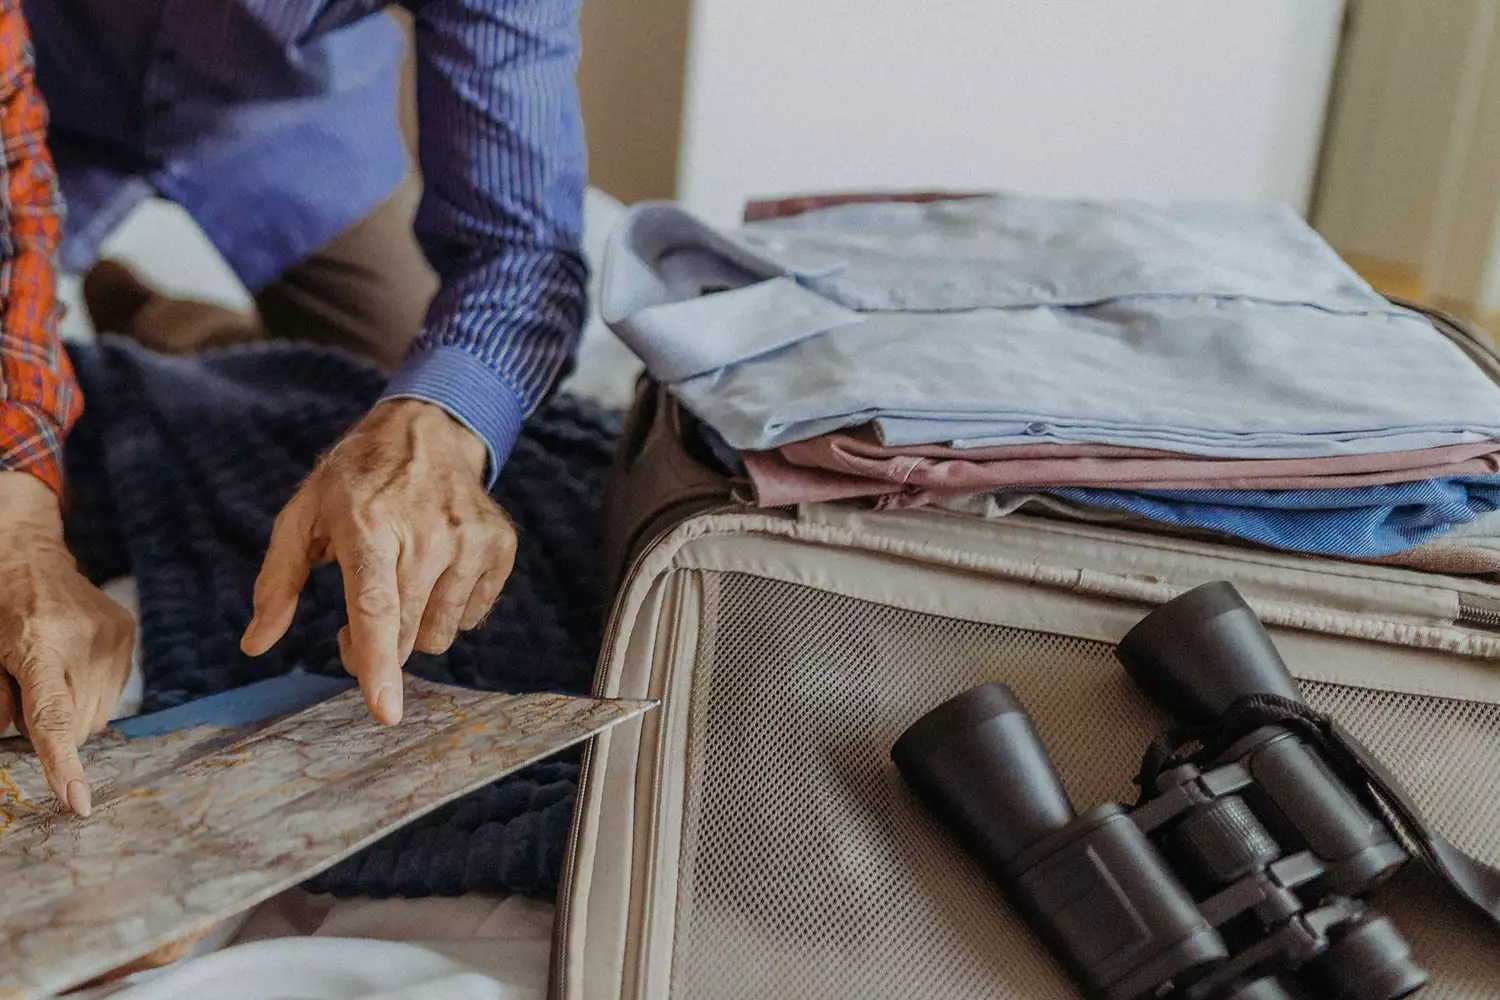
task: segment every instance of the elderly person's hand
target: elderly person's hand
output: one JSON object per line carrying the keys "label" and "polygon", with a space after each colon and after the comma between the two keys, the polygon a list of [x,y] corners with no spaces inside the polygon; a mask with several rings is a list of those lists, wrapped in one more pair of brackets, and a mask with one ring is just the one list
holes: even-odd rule
{"label": "elderly person's hand", "polygon": [[14,723],[32,742],[56,799],[84,817],[91,811],[91,796],[77,750],[90,735],[103,729],[127,680],[134,643],[134,624],[129,614],[81,574],[65,544],[58,498],[47,486],[25,472],[0,472],[0,732]]}
{"label": "elderly person's hand", "polygon": [[418,400],[398,399],[381,403],[331,450],[278,517],[254,594],[254,615],[241,644],[248,655],[262,655],[284,635],[292,622],[299,594],[314,564],[332,557],[342,568],[349,624],[338,636],[344,668],[358,680],[372,715],[385,725],[399,722],[402,712],[402,668],[414,649],[429,653],[446,652],[459,632],[478,625],[498,597],[513,567],[517,540],[514,527],[483,487],[488,452],[480,439],[439,407]]}

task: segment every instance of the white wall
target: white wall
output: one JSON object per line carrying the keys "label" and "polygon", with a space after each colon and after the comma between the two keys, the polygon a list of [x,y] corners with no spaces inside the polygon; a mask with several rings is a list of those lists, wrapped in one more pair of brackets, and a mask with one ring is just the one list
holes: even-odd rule
{"label": "white wall", "polygon": [[[177,205],[160,199],[150,199],[135,208],[100,246],[101,257],[122,261],[151,286],[172,297],[191,298],[245,311],[253,309],[253,301],[230,267],[189,215]],[[95,332],[82,299],[81,282],[78,277],[63,277],[59,282],[58,295],[66,310],[59,331],[68,339],[89,340]]]}
{"label": "white wall", "polygon": [[1311,187],[1339,29],[1340,0],[787,0],[694,0],[678,189],[687,206],[720,223],[734,221],[746,196],[838,188],[998,187],[1035,193],[1286,202],[1305,210]]}

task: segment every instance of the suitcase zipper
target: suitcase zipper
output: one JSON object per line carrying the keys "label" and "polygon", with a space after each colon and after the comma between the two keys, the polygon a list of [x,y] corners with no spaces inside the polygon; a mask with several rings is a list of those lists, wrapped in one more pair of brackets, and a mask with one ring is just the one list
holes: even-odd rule
{"label": "suitcase zipper", "polygon": [[1458,613],[1455,619],[1455,624],[1473,626],[1486,629],[1500,631],[1500,599],[1470,594],[1458,594]]}
{"label": "suitcase zipper", "polygon": [[[1479,332],[1471,325],[1443,311],[1393,297],[1391,302],[1426,316],[1429,320],[1451,332],[1452,339],[1459,339],[1496,364],[1500,366],[1500,352],[1493,341]],[[1453,624],[1500,631],[1500,599],[1462,593],[1458,595],[1458,611]],[[1495,377],[1497,372],[1491,371],[1491,376]]]}
{"label": "suitcase zipper", "polygon": [[[582,805],[585,800],[596,740],[590,739],[584,745],[575,799],[575,813],[571,823],[566,855],[568,862],[560,876],[555,909],[555,928],[551,979],[548,994],[552,1000],[561,1000],[567,995],[567,940],[569,936],[572,890],[576,875],[578,843],[582,834]],[[633,583],[643,563],[670,532],[663,530],[632,557],[616,593],[625,593]],[[619,636],[619,603],[616,599],[611,605],[604,632],[606,638],[598,661],[601,667],[611,661]],[[729,503],[709,507],[694,512],[693,516],[709,516],[740,509],[741,504]],[[604,698],[605,674],[602,669],[597,671],[591,694],[596,698]],[[659,790],[660,779],[659,772],[653,776],[653,798]],[[651,520],[660,518],[660,511]]]}

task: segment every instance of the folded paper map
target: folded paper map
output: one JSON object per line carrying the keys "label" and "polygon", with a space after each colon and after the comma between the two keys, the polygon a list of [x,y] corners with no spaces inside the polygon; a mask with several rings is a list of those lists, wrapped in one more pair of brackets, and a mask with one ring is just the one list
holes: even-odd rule
{"label": "folded paper map", "polygon": [[0,999],[46,998],[110,971],[148,952],[244,910],[318,873],[405,822],[651,707],[650,703],[609,701],[546,694],[510,695],[472,691],[408,679],[403,723],[385,728],[371,721],[357,689],[268,722],[209,716],[186,728],[158,734],[148,726],[107,731],[83,749],[95,807],[87,820],[58,812],[33,754],[0,748]]}

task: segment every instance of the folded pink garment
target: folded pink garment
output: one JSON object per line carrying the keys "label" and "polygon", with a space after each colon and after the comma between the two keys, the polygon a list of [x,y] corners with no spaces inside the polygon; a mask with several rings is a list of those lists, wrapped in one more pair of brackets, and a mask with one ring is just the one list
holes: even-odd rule
{"label": "folded pink garment", "polygon": [[746,203],[743,213],[743,221],[747,223],[800,215],[819,210],[857,204],[888,203],[924,204],[934,202],[989,197],[993,197],[995,193],[934,191],[922,192],[872,192],[831,193],[753,200]]}
{"label": "folded pink garment", "polygon": [[1021,445],[965,450],[934,446],[887,448],[862,432],[826,435],[766,452],[746,452],[743,456],[760,505],[769,507],[856,498],[875,498],[881,507],[915,507],[946,497],[1019,487],[1090,486],[1123,489],[1288,489],[1362,487],[1464,476],[1492,475],[1500,471],[1500,442],[1492,441],[1412,451],[1302,459],[1249,460],[1204,458],[1163,451],[1100,445]]}

